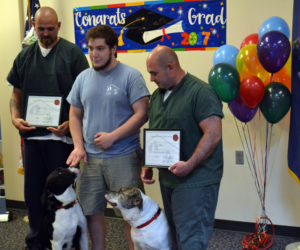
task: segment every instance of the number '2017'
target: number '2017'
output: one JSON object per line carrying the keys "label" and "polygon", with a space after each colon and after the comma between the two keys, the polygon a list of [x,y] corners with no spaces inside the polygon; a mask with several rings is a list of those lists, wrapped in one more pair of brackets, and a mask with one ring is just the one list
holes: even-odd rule
{"label": "number '2017'", "polygon": [[204,36],[204,38],[202,44],[202,45],[206,46],[208,42],[208,40],[210,36],[211,32],[202,31],[202,33],[198,33],[193,32],[190,33],[184,32],[180,35],[184,38],[183,39],[181,42],[181,45],[186,46],[193,46],[197,44],[198,40],[198,39],[200,40],[201,38],[200,36],[200,39],[198,37],[199,34],[199,37],[200,35]]}

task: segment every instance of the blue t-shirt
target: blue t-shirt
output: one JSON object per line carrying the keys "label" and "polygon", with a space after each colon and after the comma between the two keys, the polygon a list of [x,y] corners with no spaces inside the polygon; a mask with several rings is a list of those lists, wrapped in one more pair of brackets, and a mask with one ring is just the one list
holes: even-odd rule
{"label": "blue t-shirt", "polygon": [[99,158],[108,158],[128,154],[139,149],[140,145],[139,138],[139,132],[129,137],[120,140],[116,142],[107,150],[103,150],[94,143],[94,136],[99,132],[111,132],[126,122],[133,114],[132,106],[135,102],[144,97],[150,95],[143,78],[140,72],[133,68],[124,64],[120,63],[109,72],[99,72],[91,68],[84,71],[78,76],[67,99],[70,104],[78,108],[83,109],[83,131],[84,146],[88,156]]}

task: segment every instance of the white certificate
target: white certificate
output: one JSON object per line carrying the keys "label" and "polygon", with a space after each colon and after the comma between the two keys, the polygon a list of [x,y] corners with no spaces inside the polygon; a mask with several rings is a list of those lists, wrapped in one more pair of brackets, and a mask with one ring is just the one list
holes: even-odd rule
{"label": "white certificate", "polygon": [[29,95],[28,97],[26,111],[25,119],[31,126],[44,127],[56,127],[59,125],[62,102],[62,97],[60,96],[41,96]]}
{"label": "white certificate", "polygon": [[144,154],[145,166],[160,167],[168,167],[172,165],[180,160],[180,150],[181,134],[180,130],[170,130],[148,129],[144,129]]}

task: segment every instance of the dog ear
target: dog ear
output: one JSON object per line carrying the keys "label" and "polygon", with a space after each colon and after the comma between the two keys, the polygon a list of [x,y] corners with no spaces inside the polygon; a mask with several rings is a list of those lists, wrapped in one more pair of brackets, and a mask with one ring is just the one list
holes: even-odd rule
{"label": "dog ear", "polygon": [[48,197],[47,190],[44,190],[44,191],[40,199],[41,202],[43,206],[47,204],[47,199]]}
{"label": "dog ear", "polygon": [[136,206],[140,209],[142,209],[143,205],[143,201],[142,197],[138,196],[139,197],[135,197],[135,199],[133,201],[134,206]]}
{"label": "dog ear", "polygon": [[43,206],[47,205],[49,198],[50,198],[54,195],[46,188],[43,193],[40,199]]}

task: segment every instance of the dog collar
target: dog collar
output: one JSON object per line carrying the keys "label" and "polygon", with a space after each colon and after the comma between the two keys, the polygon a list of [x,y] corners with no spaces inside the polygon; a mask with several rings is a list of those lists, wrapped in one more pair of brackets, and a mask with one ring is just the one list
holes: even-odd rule
{"label": "dog collar", "polygon": [[57,209],[68,209],[72,207],[76,204],[76,200],[74,200],[74,201],[64,206],[56,206]]}
{"label": "dog collar", "polygon": [[140,229],[147,226],[148,225],[152,222],[160,215],[161,211],[161,210],[159,207],[157,211],[152,218],[148,221],[138,226],[137,228]]}

